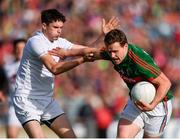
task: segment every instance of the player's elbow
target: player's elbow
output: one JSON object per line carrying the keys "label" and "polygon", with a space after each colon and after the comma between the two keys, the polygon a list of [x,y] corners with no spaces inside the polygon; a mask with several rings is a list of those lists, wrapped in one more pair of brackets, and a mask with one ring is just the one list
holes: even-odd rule
{"label": "player's elbow", "polygon": [[168,88],[169,86],[169,90],[172,84],[171,81],[168,79],[167,78],[167,83],[166,81]]}
{"label": "player's elbow", "polygon": [[171,81],[167,78],[161,83],[163,83],[165,88],[168,90],[170,89],[171,85]]}
{"label": "player's elbow", "polygon": [[171,86],[171,82],[169,78],[165,75],[162,73],[160,76],[159,80],[162,85],[168,90],[169,90]]}
{"label": "player's elbow", "polygon": [[52,71],[52,74],[57,75],[62,73],[66,71],[54,69]]}
{"label": "player's elbow", "polygon": [[60,74],[64,72],[62,68],[58,68],[55,66],[54,65],[51,69],[51,73],[54,75],[56,75]]}
{"label": "player's elbow", "polygon": [[56,69],[52,67],[50,70],[50,71],[53,75],[57,75],[57,73]]}
{"label": "player's elbow", "polygon": [[58,75],[58,73],[54,70],[53,70],[50,72],[54,75]]}

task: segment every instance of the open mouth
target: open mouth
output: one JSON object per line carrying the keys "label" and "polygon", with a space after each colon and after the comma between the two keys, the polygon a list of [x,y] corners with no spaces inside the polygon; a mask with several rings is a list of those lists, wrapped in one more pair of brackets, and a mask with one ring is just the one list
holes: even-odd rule
{"label": "open mouth", "polygon": [[120,61],[117,57],[116,59],[113,59],[114,63],[118,64]]}
{"label": "open mouth", "polygon": [[119,60],[119,58],[113,58],[114,62],[115,61]]}

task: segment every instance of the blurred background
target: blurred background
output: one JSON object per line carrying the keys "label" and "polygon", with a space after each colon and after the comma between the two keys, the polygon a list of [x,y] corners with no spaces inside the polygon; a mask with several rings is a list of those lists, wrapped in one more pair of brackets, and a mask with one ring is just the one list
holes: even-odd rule
{"label": "blurred background", "polygon": [[[121,25],[121,29],[126,33],[129,42],[137,44],[148,52],[149,52],[163,72],[169,77],[172,83],[172,87],[171,89],[174,95],[173,104],[173,112],[172,117],[164,137],[180,137],[180,79],[180,0],[0,0],[0,66],[3,70],[4,65],[13,60],[13,47],[12,40],[19,38],[28,38],[36,31],[40,29],[40,11],[49,8],[56,8],[66,16],[67,20],[64,27],[62,36],[74,43],[89,45],[95,41],[100,34],[101,30],[101,22],[102,18],[108,20],[113,16],[119,17]],[[55,97],[66,112],[71,123],[78,137],[89,137],[93,138],[97,137],[108,138],[116,136],[117,121],[128,99],[128,89],[118,74],[113,69],[111,63],[104,61],[98,61],[96,62],[83,64],[76,68],[60,75],[56,77],[56,82]],[[8,108],[6,102],[0,102],[0,137],[5,137],[5,130]],[[57,137],[47,128],[45,128],[48,137]],[[23,130],[18,137],[27,137]]]}

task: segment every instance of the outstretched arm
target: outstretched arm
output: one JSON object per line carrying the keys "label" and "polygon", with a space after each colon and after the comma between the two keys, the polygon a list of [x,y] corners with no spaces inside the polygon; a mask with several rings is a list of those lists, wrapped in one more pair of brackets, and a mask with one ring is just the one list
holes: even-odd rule
{"label": "outstretched arm", "polygon": [[[89,46],[78,45],[76,44],[73,45],[71,50],[66,50],[58,48],[55,48],[49,51],[49,54],[60,57],[62,59],[66,58],[67,57],[80,56],[84,56],[86,54],[93,53],[95,52],[97,56],[98,51],[97,53],[97,51],[103,49],[104,46],[102,46],[104,35],[106,34],[113,29],[118,28],[120,24],[120,22],[118,18],[117,17],[113,17],[106,23],[105,19],[102,19],[102,32],[100,36],[99,36],[95,42],[94,42]],[[101,43],[101,47],[96,47],[100,41]],[[94,49],[97,48],[99,49]],[[89,49],[86,49],[87,48]]]}
{"label": "outstretched arm", "polygon": [[63,61],[57,62],[53,59],[51,55],[47,54],[44,55],[40,57],[42,58],[39,59],[41,59],[43,63],[49,71],[55,75],[57,75],[72,69],[77,66],[85,62],[85,61],[84,57],[77,58],[69,61]]}
{"label": "outstretched arm", "polygon": [[66,50],[62,48],[60,48],[58,47],[53,49],[49,51],[48,50],[49,54],[62,58],[60,59],[63,59],[67,57],[82,56],[87,55],[85,54],[93,53],[97,51],[97,48],[84,47],[77,49],[72,49]]}
{"label": "outstretched arm", "polygon": [[83,57],[85,56],[88,62],[88,58],[91,62],[92,58],[94,60],[103,59],[101,55],[101,52],[105,51],[105,48],[104,47],[98,48],[93,48],[87,47],[85,48],[77,49],[73,49],[65,50],[61,48],[55,48],[49,51],[49,54],[52,55],[59,57],[62,59],[66,58],[67,57],[79,56]]}

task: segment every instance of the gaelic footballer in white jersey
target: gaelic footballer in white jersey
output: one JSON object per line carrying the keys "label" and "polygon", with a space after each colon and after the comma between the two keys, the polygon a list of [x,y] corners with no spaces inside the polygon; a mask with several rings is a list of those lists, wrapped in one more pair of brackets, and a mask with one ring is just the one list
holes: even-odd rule
{"label": "gaelic footballer in white jersey", "polygon": [[[53,93],[54,81],[54,75],[45,67],[40,59],[41,56],[48,53],[48,50],[50,50],[57,47],[60,47],[64,49],[71,49],[71,48],[73,44],[65,39],[61,38],[52,42],[51,42],[46,38],[42,32],[37,32],[34,36],[29,39],[24,50],[23,56],[20,65],[21,65],[19,69],[17,74],[16,85],[16,91],[15,96],[24,96],[30,98],[40,99],[48,97],[52,97]],[[59,57],[53,56],[54,60],[57,62],[59,61]]]}

